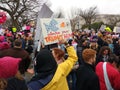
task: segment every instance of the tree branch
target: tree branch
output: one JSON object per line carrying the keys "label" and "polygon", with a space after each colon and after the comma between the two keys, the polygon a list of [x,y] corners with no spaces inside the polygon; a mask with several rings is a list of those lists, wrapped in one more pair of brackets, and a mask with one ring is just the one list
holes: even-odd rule
{"label": "tree branch", "polygon": [[7,12],[9,14],[11,14],[11,11],[5,8],[0,6],[0,9]]}
{"label": "tree branch", "polygon": [[18,9],[20,4],[20,0],[17,0],[16,2],[16,6],[13,12],[14,15]]}

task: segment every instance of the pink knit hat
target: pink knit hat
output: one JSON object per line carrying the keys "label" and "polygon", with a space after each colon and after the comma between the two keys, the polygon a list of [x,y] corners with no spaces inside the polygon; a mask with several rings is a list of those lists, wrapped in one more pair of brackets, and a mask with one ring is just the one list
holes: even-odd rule
{"label": "pink knit hat", "polygon": [[20,58],[16,58],[5,56],[7,57],[0,58],[0,78],[7,78],[14,77],[18,70],[19,64],[19,62],[22,60]]}
{"label": "pink knit hat", "polygon": [[0,50],[2,50],[10,48],[10,44],[9,46],[8,42],[4,42],[0,43]]}
{"label": "pink knit hat", "polygon": [[5,38],[4,36],[0,36],[0,42],[3,42]]}

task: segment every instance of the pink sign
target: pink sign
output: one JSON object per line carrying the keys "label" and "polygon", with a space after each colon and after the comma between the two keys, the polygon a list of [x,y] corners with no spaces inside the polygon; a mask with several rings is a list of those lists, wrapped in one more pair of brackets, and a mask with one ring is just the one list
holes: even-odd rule
{"label": "pink sign", "polygon": [[30,30],[30,26],[26,26],[26,30]]}

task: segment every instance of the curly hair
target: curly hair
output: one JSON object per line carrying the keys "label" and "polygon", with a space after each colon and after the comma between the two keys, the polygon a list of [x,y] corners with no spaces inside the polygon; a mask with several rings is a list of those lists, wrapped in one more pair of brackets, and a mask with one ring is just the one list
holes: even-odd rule
{"label": "curly hair", "polygon": [[85,49],[84,51],[83,49],[82,56],[85,62],[88,62],[90,59],[95,57],[96,53],[96,51],[92,49]]}

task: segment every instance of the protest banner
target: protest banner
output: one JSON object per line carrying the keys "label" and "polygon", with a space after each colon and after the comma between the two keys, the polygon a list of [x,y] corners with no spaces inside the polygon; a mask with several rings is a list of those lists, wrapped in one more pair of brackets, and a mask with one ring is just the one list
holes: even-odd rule
{"label": "protest banner", "polygon": [[45,45],[49,45],[55,43],[59,42],[57,41],[63,39],[67,39],[71,37],[72,37],[72,33],[71,28],[70,21],[66,19],[61,19],[53,18],[49,19],[51,18],[45,18],[40,20],[41,24],[43,37],[44,39],[44,43]]}

